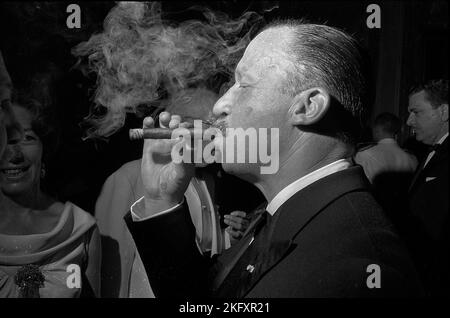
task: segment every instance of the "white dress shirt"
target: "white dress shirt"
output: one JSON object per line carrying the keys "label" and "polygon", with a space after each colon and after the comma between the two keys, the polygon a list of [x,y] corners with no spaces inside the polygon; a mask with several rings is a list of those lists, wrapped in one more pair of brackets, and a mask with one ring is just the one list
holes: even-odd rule
{"label": "white dress shirt", "polygon": [[287,186],[278,193],[271,201],[266,208],[267,212],[273,216],[278,209],[283,204],[288,200],[295,194],[309,185],[333,173],[349,168],[351,165],[350,161],[346,159],[340,159],[314,171],[298,179]]}
{"label": "white dress shirt", "polygon": [[[327,176],[337,172],[344,170],[348,168],[352,165],[350,161],[346,159],[340,159],[314,171],[298,179],[287,186],[278,193],[271,201],[267,206],[266,210],[269,214],[273,216],[283,204],[298,192],[315,182]],[[254,241],[254,237],[252,237],[248,245],[251,245]]]}
{"label": "white dress shirt", "polygon": [[401,148],[393,138],[384,138],[375,145],[369,148],[358,151],[354,158],[356,163],[362,166],[367,177],[372,184],[376,177],[382,173],[391,172],[398,172],[413,173],[415,170],[418,164],[417,160],[414,155],[408,153]]}
{"label": "white dress shirt", "polygon": [[[436,151],[434,150],[431,152],[430,152],[425,162],[424,167],[425,167],[434,155]],[[442,144],[448,136],[449,134],[448,132],[436,143],[438,144]]]}

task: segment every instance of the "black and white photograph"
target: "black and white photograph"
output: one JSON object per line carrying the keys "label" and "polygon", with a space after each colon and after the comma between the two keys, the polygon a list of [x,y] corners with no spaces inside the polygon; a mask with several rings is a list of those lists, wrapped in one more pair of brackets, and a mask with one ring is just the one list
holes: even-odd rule
{"label": "black and white photograph", "polygon": [[191,0],[132,2],[120,1],[0,2],[0,304],[9,302],[6,298],[146,298],[150,308],[163,304],[176,316],[189,313],[202,317],[241,313],[279,314],[283,299],[291,305],[306,299],[450,299],[450,231],[448,197],[448,2],[444,0],[352,1]]}

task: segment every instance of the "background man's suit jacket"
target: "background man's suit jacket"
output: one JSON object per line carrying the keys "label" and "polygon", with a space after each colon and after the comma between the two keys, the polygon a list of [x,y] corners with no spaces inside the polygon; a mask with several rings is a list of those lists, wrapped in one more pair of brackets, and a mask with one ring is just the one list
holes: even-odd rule
{"label": "background man's suit jacket", "polygon": [[[297,193],[279,208],[273,217],[265,213],[250,228],[240,242],[213,260],[206,260],[199,255],[194,243],[194,230],[185,205],[172,213],[159,216],[140,222],[133,222],[129,213],[125,218],[142,259],[156,296],[161,297],[211,296],[220,297],[355,297],[420,295],[421,291],[416,274],[408,254],[378,205],[368,191],[368,185],[360,167],[354,167],[330,175],[310,185]],[[380,288],[369,288],[367,284],[373,277],[367,270],[372,263],[380,267]]]}
{"label": "background man's suit jacket", "polygon": [[449,232],[450,232],[448,199],[449,183],[448,160],[448,136],[424,168],[422,163],[415,175],[408,194],[409,200],[409,213],[405,221],[407,225],[406,230],[406,236],[411,249],[418,265],[418,268],[432,294],[442,294],[444,291],[448,296],[450,292],[449,286],[450,282],[449,270],[450,266]]}

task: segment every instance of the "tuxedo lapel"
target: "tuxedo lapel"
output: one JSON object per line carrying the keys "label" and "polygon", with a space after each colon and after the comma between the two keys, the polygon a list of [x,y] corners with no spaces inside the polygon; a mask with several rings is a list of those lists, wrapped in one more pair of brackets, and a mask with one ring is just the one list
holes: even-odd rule
{"label": "tuxedo lapel", "polygon": [[259,223],[263,221],[263,214],[262,213],[255,218],[249,226],[247,230],[241,239],[229,249],[224,252],[217,260],[215,267],[210,274],[212,281],[212,290],[213,292],[217,290],[243,254],[244,254],[253,239],[253,234],[256,227]]}
{"label": "tuxedo lapel", "polygon": [[263,230],[255,236],[253,244],[249,245],[252,235],[247,234],[239,243],[239,251],[231,259],[221,258],[221,263],[223,270],[215,282],[214,289],[220,296],[237,297],[245,296],[271,268],[290,253],[295,247],[293,241],[295,237],[308,223],[317,214],[332,201],[349,192],[368,189],[368,184],[362,176],[362,171],[360,167],[353,167],[343,171],[337,172],[314,183],[297,193],[281,206],[266,224]]}
{"label": "tuxedo lapel", "polygon": [[296,194],[283,204],[276,213],[280,215],[278,221],[272,240],[278,242],[293,239],[308,223],[314,217],[326,206],[331,202],[337,199],[347,193],[360,190],[367,191],[371,187],[363,176],[362,167],[356,166],[335,173],[317,181]]}
{"label": "tuxedo lapel", "polygon": [[435,153],[426,166],[424,166],[426,159],[421,163],[414,176],[410,186],[408,192],[412,192],[413,188],[418,184],[423,182],[425,178],[426,173],[442,161],[448,159],[448,136],[439,148]]}
{"label": "tuxedo lapel", "polygon": [[447,159],[448,155],[448,141],[447,143],[448,138],[449,137],[447,137],[442,144],[438,149],[430,160],[428,164],[426,165],[424,169],[426,169],[429,167],[433,167],[437,164],[441,162],[443,160]]}
{"label": "tuxedo lapel", "polygon": [[310,185],[304,189],[298,192],[280,207],[273,216],[271,231],[265,238],[262,238],[263,244],[259,244],[260,249],[256,252],[261,265],[258,271],[254,273],[250,282],[240,296],[247,294],[258,282],[265,274],[292,251],[297,247],[293,242],[297,234],[301,232],[314,217],[322,211],[324,207],[345,194],[354,191],[368,191],[369,186],[360,167],[353,167],[348,169],[332,174]]}
{"label": "tuxedo lapel", "polygon": [[412,192],[412,190],[417,182],[423,171],[426,158],[423,160],[417,169],[414,175],[408,190],[408,192]]}

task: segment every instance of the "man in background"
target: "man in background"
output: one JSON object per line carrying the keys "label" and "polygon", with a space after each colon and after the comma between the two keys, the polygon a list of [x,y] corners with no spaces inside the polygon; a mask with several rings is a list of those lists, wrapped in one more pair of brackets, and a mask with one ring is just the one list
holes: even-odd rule
{"label": "man in background", "polygon": [[399,118],[393,114],[385,112],[378,115],[375,120],[372,129],[372,134],[375,144],[369,146],[359,150],[354,157],[355,162],[363,167],[365,174],[371,183],[376,197],[385,209],[390,215],[394,222],[399,221],[400,213],[398,203],[404,200],[410,182],[418,163],[414,155],[407,152],[400,147],[397,142],[397,136],[401,128],[401,122]]}
{"label": "man in background", "polygon": [[448,172],[448,80],[431,80],[414,88],[410,92],[408,109],[409,113],[407,125],[411,127],[417,140],[429,146],[429,153],[416,172],[408,191],[408,202],[411,221],[407,229],[407,237],[423,280],[431,295],[437,296],[449,295],[450,277],[448,269],[450,268],[449,257],[449,237],[450,227],[449,223],[448,186],[449,177]]}
{"label": "man in background", "polygon": [[355,156],[355,162],[362,166],[366,175],[372,184],[378,176],[384,173],[396,172],[403,173],[413,173],[417,167],[417,160],[415,156],[403,150],[398,144],[396,139],[401,127],[401,122],[399,118],[393,114],[387,112],[377,115],[372,129],[372,133],[375,144],[366,148],[360,149]]}

